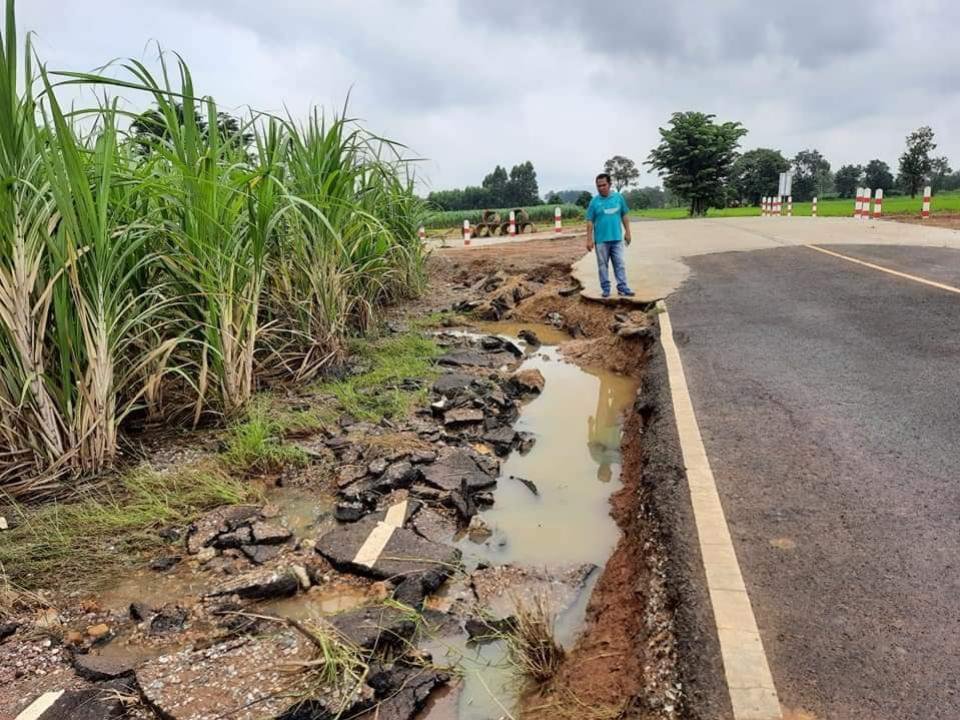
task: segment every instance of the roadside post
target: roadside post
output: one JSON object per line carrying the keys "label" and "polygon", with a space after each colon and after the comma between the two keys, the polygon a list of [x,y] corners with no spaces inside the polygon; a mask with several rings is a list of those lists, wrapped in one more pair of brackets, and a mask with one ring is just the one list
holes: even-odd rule
{"label": "roadside post", "polygon": [[774,216],[780,216],[782,213],[782,199],[779,195],[774,198],[773,205],[773,212]]}
{"label": "roadside post", "polygon": [[792,217],[792,183],[793,171],[788,171],[780,173],[779,180],[779,193],[775,201],[774,214],[778,216],[782,214],[782,209],[781,204],[782,198],[787,197],[787,215]]}
{"label": "roadside post", "polygon": [[511,237],[515,236],[516,232],[516,222],[515,211],[511,210],[509,214],[509,218],[508,233]]}
{"label": "roadside post", "polygon": [[930,214],[931,202],[931,187],[927,185],[924,189],[922,210],[921,211],[921,217],[925,219],[929,218]]}
{"label": "roadside post", "polygon": [[863,201],[862,188],[858,187],[856,191],[855,203],[854,212],[854,218],[859,219],[861,218],[862,209]]}
{"label": "roadside post", "polygon": [[861,214],[861,219],[870,219],[871,215],[871,210],[872,188],[864,188],[863,193],[863,202]]}
{"label": "roadside post", "polygon": [[555,232],[559,234],[562,230],[562,211],[559,206],[555,208],[554,212],[555,226]]}
{"label": "roadside post", "polygon": [[873,210],[873,218],[877,219],[881,218],[882,214],[883,190],[879,187],[875,192],[875,196]]}
{"label": "roadside post", "polygon": [[817,201],[818,199],[815,195],[812,199],[812,203],[811,214],[812,217],[817,217]]}
{"label": "roadside post", "polygon": [[761,216],[764,217],[767,215],[767,205],[766,207],[767,200],[766,196],[762,196],[760,200],[761,212]]}
{"label": "roadside post", "polygon": [[419,240],[422,242],[426,242],[426,235],[425,228],[422,224],[419,228],[418,233]]}
{"label": "roadside post", "polygon": [[463,238],[465,247],[471,245],[471,229],[470,222],[467,218],[463,222]]}

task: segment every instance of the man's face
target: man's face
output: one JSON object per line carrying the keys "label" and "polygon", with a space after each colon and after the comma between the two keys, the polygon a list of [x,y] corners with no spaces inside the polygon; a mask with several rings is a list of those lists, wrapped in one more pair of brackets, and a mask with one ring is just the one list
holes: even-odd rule
{"label": "man's face", "polygon": [[610,183],[604,178],[600,178],[596,180],[596,184],[597,190],[600,195],[604,197],[608,197],[610,190]]}

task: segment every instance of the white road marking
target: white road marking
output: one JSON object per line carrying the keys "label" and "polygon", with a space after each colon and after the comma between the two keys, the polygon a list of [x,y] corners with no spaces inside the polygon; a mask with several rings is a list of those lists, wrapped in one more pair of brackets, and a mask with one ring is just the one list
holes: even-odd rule
{"label": "white road marking", "polygon": [[939,289],[950,292],[960,294],[960,288],[930,280],[865,261],[817,246],[808,244],[804,247],[835,257],[898,277]]}
{"label": "white road marking", "polygon": [[672,325],[665,304],[660,301],[661,342],[666,356],[672,401],[705,572],[719,640],[725,675],[735,720],[782,720],[780,704],[751,605],[742,576],[713,475],[702,440],[686,381],[679,353],[673,337]]}
{"label": "white road marking", "polygon": [[40,696],[29,706],[17,716],[16,720],[37,720],[63,695],[64,690],[52,692],[47,692]]}
{"label": "white road marking", "polygon": [[353,561],[356,564],[371,567],[376,563],[392,536],[395,529],[402,527],[406,517],[408,502],[404,500],[390,507],[387,511],[384,520],[377,523],[357,552]]}

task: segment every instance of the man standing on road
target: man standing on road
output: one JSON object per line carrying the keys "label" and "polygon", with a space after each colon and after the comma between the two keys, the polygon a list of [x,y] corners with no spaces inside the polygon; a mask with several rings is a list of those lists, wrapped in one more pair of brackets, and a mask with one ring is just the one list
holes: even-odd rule
{"label": "man standing on road", "polygon": [[587,251],[596,250],[602,297],[609,298],[611,289],[608,266],[612,260],[617,285],[618,295],[632,298],[635,294],[628,286],[624,261],[624,241],[628,246],[632,240],[627,204],[620,193],[612,190],[610,174],[602,173],[596,177],[597,196],[593,197],[586,211],[587,229]]}

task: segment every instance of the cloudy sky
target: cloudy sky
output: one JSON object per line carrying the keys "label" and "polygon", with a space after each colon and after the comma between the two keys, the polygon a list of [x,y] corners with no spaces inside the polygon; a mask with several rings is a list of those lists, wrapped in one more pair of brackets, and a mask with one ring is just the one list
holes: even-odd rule
{"label": "cloudy sky", "polygon": [[954,37],[960,25],[960,5],[943,1],[806,2],[781,5],[732,0],[606,0],[394,0],[18,0],[20,30],[34,30],[37,50],[51,69],[92,69],[116,57],[155,58],[150,40],[183,54],[200,90],[230,109],[254,108],[303,115],[312,103],[338,109],[352,87],[350,111],[374,131],[405,143],[424,160],[420,171],[433,190],[478,183],[493,166],[532,160],[538,172],[541,191],[587,187],[607,156],[620,153],[641,162],[658,140],[657,128],[676,110],[703,110],[748,127],[742,148],[775,147],[789,156],[804,148],[818,148],[834,166],[880,157],[895,166],[907,132],[927,123],[936,130],[940,153],[960,165],[960,45]]}

